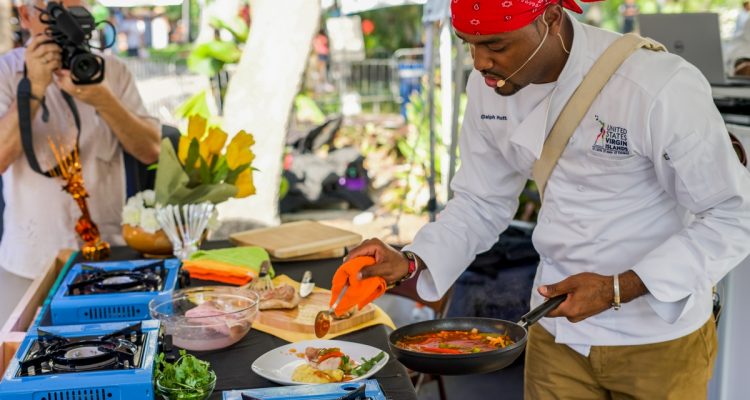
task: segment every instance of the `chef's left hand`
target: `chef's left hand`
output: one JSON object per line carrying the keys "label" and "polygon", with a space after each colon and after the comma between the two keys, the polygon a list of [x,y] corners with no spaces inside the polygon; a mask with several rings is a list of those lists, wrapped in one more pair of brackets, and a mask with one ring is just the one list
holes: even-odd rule
{"label": "chef's left hand", "polygon": [[58,87],[59,87],[70,95],[79,100],[95,107],[95,108],[111,100],[111,92],[105,81],[97,84],[77,85],[73,82],[70,70],[58,70],[54,72]]}
{"label": "chef's left hand", "polygon": [[555,284],[540,286],[537,291],[546,298],[550,298],[567,293],[567,299],[547,315],[547,317],[565,317],[570,321],[575,323],[602,312],[610,308],[614,298],[613,277],[588,272],[573,275]]}

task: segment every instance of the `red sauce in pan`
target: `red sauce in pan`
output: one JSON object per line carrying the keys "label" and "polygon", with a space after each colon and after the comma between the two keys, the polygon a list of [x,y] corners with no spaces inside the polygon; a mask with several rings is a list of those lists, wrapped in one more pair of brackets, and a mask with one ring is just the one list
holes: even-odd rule
{"label": "red sauce in pan", "polygon": [[407,350],[426,353],[449,354],[466,354],[490,351],[505,347],[513,343],[512,339],[507,335],[495,333],[480,333],[475,328],[470,331],[442,331],[425,333],[411,336],[407,336],[399,340],[395,343],[397,347]]}

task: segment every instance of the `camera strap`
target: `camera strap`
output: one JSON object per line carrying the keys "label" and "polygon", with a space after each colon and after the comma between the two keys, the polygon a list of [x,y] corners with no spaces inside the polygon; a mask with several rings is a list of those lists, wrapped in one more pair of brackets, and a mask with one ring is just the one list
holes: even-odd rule
{"label": "camera strap", "polygon": [[[17,104],[19,124],[19,128],[21,136],[22,147],[28,162],[31,169],[40,174],[50,177],[61,174],[59,165],[48,171],[42,171],[39,164],[34,151],[33,144],[31,113],[31,99],[33,98],[40,101],[42,109],[42,120],[46,123],[49,119],[49,111],[46,105],[44,97],[41,99],[36,99],[31,92],[31,83],[28,78],[26,65],[24,65],[24,75],[18,85],[17,92]],[[81,122],[77,107],[73,98],[65,91],[61,90],[61,94],[71,110],[73,115],[77,130],[77,135],[74,151],[78,150],[81,131]]]}

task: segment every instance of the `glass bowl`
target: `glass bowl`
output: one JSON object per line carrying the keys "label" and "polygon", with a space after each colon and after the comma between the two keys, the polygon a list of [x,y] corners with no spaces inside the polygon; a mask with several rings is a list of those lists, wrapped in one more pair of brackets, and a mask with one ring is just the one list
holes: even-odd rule
{"label": "glass bowl", "polygon": [[167,334],[172,336],[172,341],[175,346],[188,350],[203,351],[225,348],[241,340],[250,330],[259,308],[259,294],[249,290],[226,286],[208,286],[178,290],[169,295],[158,296],[150,301],[149,306],[150,315],[161,322],[164,326]]}
{"label": "glass bowl", "polygon": [[215,388],[216,382],[216,375],[214,373],[213,378],[206,386],[195,389],[197,390],[181,388],[171,388],[162,386],[160,379],[156,381],[156,392],[163,400],[204,400],[209,398]]}

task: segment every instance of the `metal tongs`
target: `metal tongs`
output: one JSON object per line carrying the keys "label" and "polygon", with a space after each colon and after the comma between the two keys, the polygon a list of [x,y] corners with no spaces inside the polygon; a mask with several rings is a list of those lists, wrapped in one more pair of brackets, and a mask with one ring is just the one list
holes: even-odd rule
{"label": "metal tongs", "polygon": [[323,310],[319,312],[316,316],[314,325],[315,333],[318,338],[322,338],[327,334],[330,329],[332,319],[331,315],[334,311],[344,296],[346,292],[349,287],[348,281],[343,287],[338,297],[334,303],[329,310]]}

